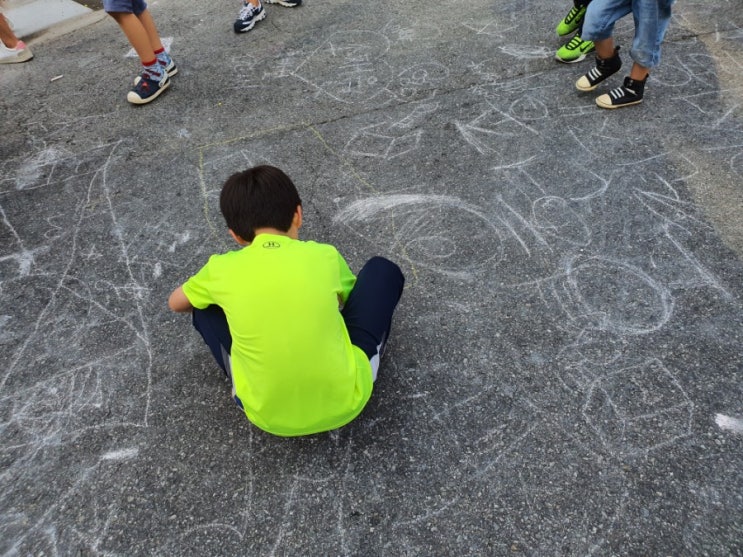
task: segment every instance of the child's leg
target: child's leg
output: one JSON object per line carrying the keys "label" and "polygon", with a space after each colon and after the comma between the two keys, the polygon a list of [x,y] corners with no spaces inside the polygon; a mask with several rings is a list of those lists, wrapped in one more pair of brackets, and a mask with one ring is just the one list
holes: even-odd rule
{"label": "child's leg", "polygon": [[194,308],[192,315],[193,325],[205,341],[217,363],[232,383],[232,396],[235,403],[244,410],[242,402],[235,392],[234,382],[232,378],[231,361],[230,357],[232,341],[226,317],[222,308],[216,305],[212,305],[202,310]]}
{"label": "child's leg", "polygon": [[146,9],[137,16],[143,27],[149,39],[150,44],[153,50],[156,54],[164,49],[160,38],[154,21],[148,9]]}
{"label": "child's leg", "polygon": [[140,105],[149,103],[154,100],[170,86],[169,75],[176,73],[175,66],[165,53],[155,27],[144,0],[103,0],[104,10],[115,19],[139,57],[143,67],[143,73],[135,80],[134,87],[127,95],[127,100],[131,103]]}
{"label": "child's leg", "polygon": [[671,11],[673,0],[634,0],[632,8],[635,25],[635,36],[630,54],[634,62],[630,78],[637,80],[643,80],[649,74],[649,69],[657,66],[660,61],[661,46],[671,18]]}
{"label": "child's leg", "polygon": [[404,282],[404,276],[397,265],[382,257],[374,257],[367,262],[358,274],[356,283],[342,311],[352,344],[362,349],[370,360],[374,380],[376,378],[379,361],[390,332],[392,316],[402,293]]}
{"label": "child's leg", "polygon": [[612,37],[615,23],[620,19],[632,11],[633,0],[595,0],[588,5],[583,24],[582,39],[594,41],[596,47],[597,55],[602,58],[613,56],[614,44],[612,38],[611,42],[606,41]]}
{"label": "child's leg", "polygon": [[110,12],[110,14],[116,21],[119,25],[139,57],[143,65],[147,66],[153,63],[156,59],[156,55],[148,33],[144,26],[138,17],[132,13]]}
{"label": "child's leg", "polygon": [[137,53],[143,65],[147,66],[164,51],[156,26],[144,0],[104,0],[104,9],[116,20],[132,46]]}
{"label": "child's leg", "polygon": [[231,350],[232,340],[226,317],[223,310],[219,306],[213,305],[203,309],[194,309],[192,315],[193,326],[200,334],[209,348],[213,356],[226,375],[231,375],[231,370],[229,364],[229,357]]}
{"label": "child's leg", "polygon": [[632,8],[635,25],[635,35],[632,48],[630,53],[633,59],[633,65],[629,75],[625,79],[622,85],[601,96],[596,99],[596,104],[602,108],[612,109],[635,105],[643,101],[645,85],[651,68],[657,66],[660,60],[661,45],[670,20],[673,0],[633,0]]}
{"label": "child's leg", "polygon": [[155,55],[159,63],[165,70],[170,78],[179,72],[175,63],[165,49],[162,43],[154,21],[149,11],[146,9],[137,16],[146,32]]}
{"label": "child's leg", "polygon": [[10,49],[15,48],[18,42],[18,38],[16,37],[6,19],[3,14],[0,14],[0,40],[4,45]]}
{"label": "child's leg", "polygon": [[616,22],[631,11],[633,0],[593,0],[588,6],[583,24],[583,39],[594,43],[596,55],[596,66],[576,81],[575,86],[580,91],[592,91],[602,82],[621,69],[622,62],[612,36]]}

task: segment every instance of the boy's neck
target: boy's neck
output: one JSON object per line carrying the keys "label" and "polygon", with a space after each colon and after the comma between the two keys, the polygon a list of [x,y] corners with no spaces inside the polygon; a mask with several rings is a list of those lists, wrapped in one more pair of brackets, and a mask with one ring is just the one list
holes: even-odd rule
{"label": "boy's neck", "polygon": [[267,227],[265,228],[258,228],[254,230],[254,234],[256,237],[262,234],[268,234],[286,236],[290,236],[289,232],[282,231],[278,229],[274,228]]}
{"label": "boy's neck", "polygon": [[288,237],[292,239],[298,239],[298,231],[294,225],[288,231],[284,231],[274,228],[267,227],[265,228],[258,228],[254,230],[254,234],[256,237],[262,234],[267,234],[278,235]]}

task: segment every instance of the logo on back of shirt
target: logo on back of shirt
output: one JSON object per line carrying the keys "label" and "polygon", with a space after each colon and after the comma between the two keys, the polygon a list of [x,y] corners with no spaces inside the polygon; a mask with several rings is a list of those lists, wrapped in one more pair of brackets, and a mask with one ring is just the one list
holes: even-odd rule
{"label": "logo on back of shirt", "polygon": [[280,243],[276,241],[267,241],[262,244],[262,248],[269,249],[276,249],[281,247]]}

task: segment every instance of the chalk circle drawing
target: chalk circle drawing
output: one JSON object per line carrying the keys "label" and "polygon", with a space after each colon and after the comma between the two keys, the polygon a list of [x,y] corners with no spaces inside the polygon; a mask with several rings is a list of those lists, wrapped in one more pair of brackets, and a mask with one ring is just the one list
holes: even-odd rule
{"label": "chalk circle drawing", "polygon": [[650,359],[640,364],[624,368],[598,378],[589,386],[582,412],[583,417],[596,433],[606,448],[616,456],[641,454],[665,446],[691,434],[694,405],[674,375],[658,359]]}
{"label": "chalk circle drawing", "polygon": [[318,94],[325,94],[337,101],[348,103],[361,103],[371,100],[385,91],[394,78],[394,71],[385,60],[385,53],[390,49],[390,41],[384,34],[368,31],[340,31],[334,33],[306,58],[292,71],[292,75],[306,82],[317,89]]}
{"label": "chalk circle drawing", "polygon": [[682,63],[664,62],[658,70],[653,76],[653,81],[657,81],[658,84],[670,87],[680,87],[689,84],[693,79],[693,75]]}
{"label": "chalk circle drawing", "polygon": [[337,213],[333,221],[348,226],[359,235],[377,241],[381,238],[390,238],[391,247],[400,246],[407,258],[418,265],[454,277],[471,278],[471,273],[487,265],[491,266],[498,263],[503,257],[502,237],[500,231],[491,220],[476,207],[465,202],[458,198],[442,195],[410,194],[390,194],[355,201]]}
{"label": "chalk circle drawing", "polygon": [[577,256],[566,261],[562,274],[547,280],[551,285],[551,293],[568,319],[568,324],[580,330],[589,329],[612,332],[619,335],[640,335],[656,331],[668,321],[673,310],[674,301],[670,292],[661,284],[640,269],[621,261],[599,256]]}

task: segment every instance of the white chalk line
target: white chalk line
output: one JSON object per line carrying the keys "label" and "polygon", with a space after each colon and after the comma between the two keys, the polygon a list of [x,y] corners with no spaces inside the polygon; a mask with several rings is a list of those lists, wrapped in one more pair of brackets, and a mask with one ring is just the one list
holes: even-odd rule
{"label": "white chalk line", "polygon": [[718,413],[715,417],[715,421],[718,426],[722,429],[728,431],[738,434],[743,434],[743,419],[736,418],[722,414]]}

